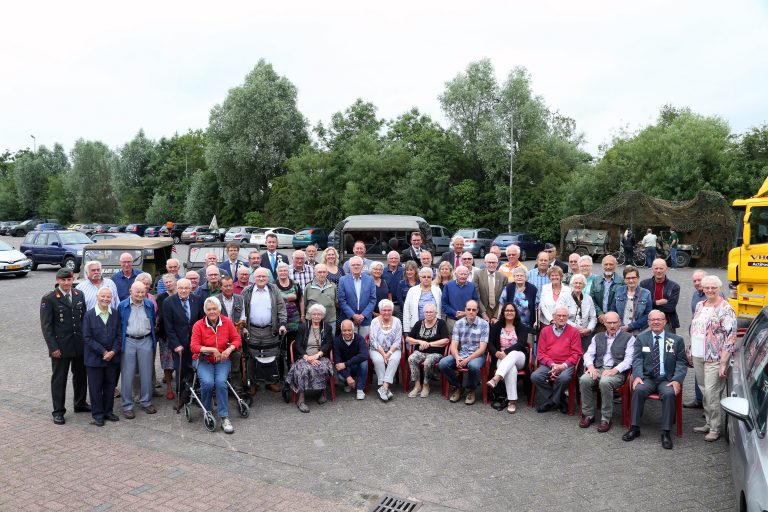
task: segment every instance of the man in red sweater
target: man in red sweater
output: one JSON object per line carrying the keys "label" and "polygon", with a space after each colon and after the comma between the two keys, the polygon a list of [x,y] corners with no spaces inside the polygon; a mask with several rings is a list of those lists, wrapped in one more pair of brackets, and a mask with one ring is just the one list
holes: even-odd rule
{"label": "man in red sweater", "polygon": [[583,352],[580,335],[578,329],[568,324],[568,311],[566,307],[559,306],[555,308],[553,323],[543,329],[539,337],[537,356],[539,366],[531,377],[531,381],[537,388],[538,393],[546,397],[546,401],[535,410],[540,413],[546,412],[558,406],[562,413],[568,414],[568,407],[565,392]]}

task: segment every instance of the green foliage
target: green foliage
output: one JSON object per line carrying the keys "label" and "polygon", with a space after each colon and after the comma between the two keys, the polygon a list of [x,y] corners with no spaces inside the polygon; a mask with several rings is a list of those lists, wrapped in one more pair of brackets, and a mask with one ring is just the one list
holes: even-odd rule
{"label": "green foliage", "polygon": [[168,196],[159,191],[154,194],[150,205],[146,212],[146,221],[151,224],[162,225],[171,220],[180,218],[178,216],[174,216],[174,208]]}
{"label": "green foliage", "polygon": [[79,139],[75,144],[71,154],[73,165],[68,177],[68,188],[71,200],[74,205],[74,220],[82,222],[108,222],[117,219],[117,202],[113,194],[111,177],[117,165],[114,153],[102,142]]}
{"label": "green foliage", "polygon": [[217,205],[220,201],[220,197],[218,193],[218,186],[215,175],[211,171],[205,170],[194,174],[191,179],[191,183],[184,210],[184,217],[188,222],[196,224],[208,224],[217,212]]}
{"label": "green foliage", "polygon": [[121,148],[117,164],[113,169],[112,184],[123,219],[128,222],[140,222],[144,220],[146,211],[153,197],[153,192],[157,185],[152,164],[154,160],[155,142],[146,137],[143,130],[140,130],[135,137]]}
{"label": "green foliage", "polygon": [[17,199],[16,186],[13,176],[6,176],[0,180],[0,218],[18,220],[25,220],[21,218],[20,207],[19,203]]}
{"label": "green foliage", "polygon": [[67,176],[63,174],[52,174],[48,179],[46,195],[40,210],[44,218],[55,218],[66,225],[73,219],[74,211],[74,203],[71,199],[66,181]]}
{"label": "green foliage", "polygon": [[262,212],[253,211],[251,212],[247,212],[244,217],[245,225],[258,227],[265,226],[266,222]]}
{"label": "green foliage", "polygon": [[162,191],[162,195],[168,199],[169,214],[167,220],[184,220],[184,210],[187,194],[190,188],[191,178],[194,174],[207,170],[204,153],[206,142],[205,133],[201,130],[190,131],[182,135],[174,135],[171,139],[163,138],[158,141],[151,166],[155,171],[156,191]]}

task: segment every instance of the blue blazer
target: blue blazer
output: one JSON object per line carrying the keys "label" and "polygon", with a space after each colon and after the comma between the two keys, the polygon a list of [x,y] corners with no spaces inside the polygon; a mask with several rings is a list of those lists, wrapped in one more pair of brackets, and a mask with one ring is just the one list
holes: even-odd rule
{"label": "blue blazer", "polygon": [[362,314],[365,318],[360,325],[365,326],[370,325],[372,318],[372,314],[376,305],[376,287],[372,277],[368,274],[363,273],[361,276],[361,295],[358,308],[358,303],[353,276],[351,274],[345,275],[340,279],[338,289],[338,298],[339,304],[342,314],[341,320],[351,319],[354,314]]}
{"label": "blue blazer", "polygon": [[[128,321],[130,314],[130,304],[131,300],[130,297],[120,302],[118,309],[119,315],[121,319],[121,346],[124,351],[125,348],[126,336]],[[156,316],[154,304],[150,300],[145,298],[143,302],[146,313],[149,320],[151,329],[150,333],[153,344],[157,341],[155,329],[156,321]]]}
{"label": "blue blazer", "polygon": [[218,266],[220,270],[222,276],[227,275],[231,276],[235,281],[237,280],[236,276],[236,272],[240,267],[244,266],[248,267],[246,263],[240,260],[237,260],[235,274],[232,274],[229,263],[229,260],[228,260]]}
{"label": "blue blazer", "polygon": [[[83,321],[84,351],[84,362],[86,366],[95,367],[105,367],[109,364],[119,364],[122,345],[121,336],[121,319],[119,313],[113,309],[106,325],[97,314],[98,306],[86,312]],[[103,355],[109,351],[115,351],[115,356],[108,362],[103,360]]]}
{"label": "blue blazer", "polygon": [[190,348],[190,343],[193,325],[204,316],[202,298],[191,293],[189,297],[190,313],[190,320],[187,321],[185,310],[177,293],[164,300],[162,309],[163,323],[166,339],[169,347],[172,351],[180,345],[188,352]]}
{"label": "blue blazer", "polygon": [[[639,287],[636,290],[634,299],[635,315],[634,320],[628,326],[631,331],[646,329],[648,326],[647,318],[653,308],[653,302],[651,294],[647,289]],[[612,303],[610,309],[618,313],[620,320],[623,326],[624,313],[627,303],[627,285],[618,286]]]}
{"label": "blue blazer", "polygon": [[[276,251],[276,256],[275,267],[273,268],[270,261],[268,251],[264,251],[261,256],[261,267],[265,267],[272,273],[273,281],[277,279],[276,267],[279,262],[284,262],[290,266],[290,261],[286,255]],[[233,279],[237,279],[234,276]]]}

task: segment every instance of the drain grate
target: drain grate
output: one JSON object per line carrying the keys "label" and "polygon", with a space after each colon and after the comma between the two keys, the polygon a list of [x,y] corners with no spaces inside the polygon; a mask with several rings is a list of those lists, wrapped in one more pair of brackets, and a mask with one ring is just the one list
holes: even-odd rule
{"label": "drain grate", "polygon": [[401,498],[394,496],[385,495],[380,501],[372,510],[371,512],[414,512],[421,507],[421,503],[403,498]]}

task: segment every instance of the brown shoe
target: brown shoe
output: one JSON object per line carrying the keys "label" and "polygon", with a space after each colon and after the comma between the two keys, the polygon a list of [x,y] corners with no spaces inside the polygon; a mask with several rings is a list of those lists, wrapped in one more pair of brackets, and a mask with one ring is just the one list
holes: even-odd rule
{"label": "brown shoe", "polygon": [[476,399],[475,391],[473,390],[472,390],[467,393],[465,400],[465,404],[468,405],[472,405],[475,403]]}
{"label": "brown shoe", "polygon": [[611,421],[608,421],[602,420],[599,424],[597,428],[597,432],[602,433],[609,431],[612,425]]}
{"label": "brown shoe", "polygon": [[281,386],[277,383],[274,383],[266,385],[266,389],[267,389],[272,392],[277,393],[281,392],[282,390]]}
{"label": "brown shoe", "polygon": [[129,419],[133,419],[135,418],[135,414],[133,410],[124,410],[123,413],[124,418]]}
{"label": "brown shoe", "polygon": [[150,405],[146,407],[143,406],[141,407],[143,411],[147,414],[153,414],[157,413],[157,410],[154,405]]}
{"label": "brown shoe", "polygon": [[588,417],[582,414],[580,418],[579,425],[580,428],[589,428],[591,424],[595,421],[594,417]]}
{"label": "brown shoe", "polygon": [[449,401],[453,403],[458,402],[462,396],[463,390],[462,388],[454,388],[451,394],[450,393]]}

